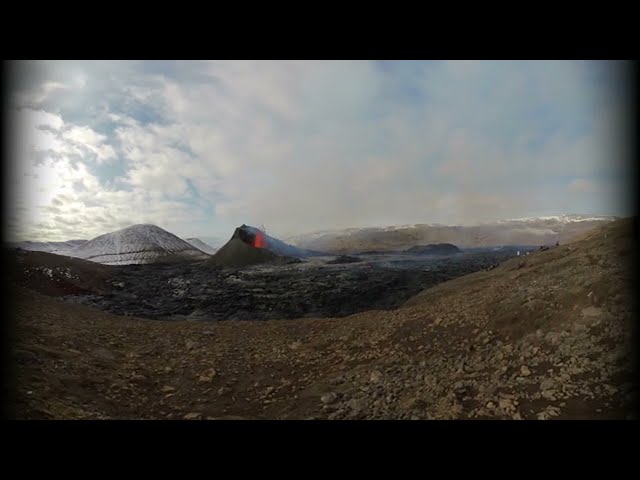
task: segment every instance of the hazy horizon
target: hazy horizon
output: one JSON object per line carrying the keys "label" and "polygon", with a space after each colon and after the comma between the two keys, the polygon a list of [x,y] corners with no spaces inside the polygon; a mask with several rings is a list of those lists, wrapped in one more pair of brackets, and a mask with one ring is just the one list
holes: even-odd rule
{"label": "hazy horizon", "polygon": [[[454,224],[434,223],[424,222],[412,224],[376,225],[355,226],[337,229],[313,230],[307,231],[297,234],[281,236],[264,228],[265,232],[280,239],[286,240],[289,238],[302,237],[308,235],[346,231],[350,230],[381,229],[395,227],[402,228],[417,225],[429,225],[441,227],[470,227],[490,225],[496,225],[500,222],[505,221],[515,221],[524,220],[531,218],[542,220],[566,216],[580,216],[586,219],[591,219],[588,217],[601,218],[607,217],[624,218],[626,216],[606,215],[598,215],[570,213],[556,215],[527,217],[495,220],[484,222],[473,222]],[[240,226],[240,223],[227,234],[217,235],[198,235],[186,236],[178,235],[174,232],[169,232],[185,240],[192,239],[199,239],[209,246],[218,247],[227,242],[231,237],[236,228]],[[33,240],[27,238],[8,240],[11,243],[34,242],[52,242],[82,240],[91,240],[96,237],[85,238],[76,237],[57,240],[45,239]],[[105,231],[95,236],[107,234],[133,226],[142,224],[132,224],[113,231]]]}
{"label": "hazy horizon", "polygon": [[634,213],[627,197],[631,172],[628,145],[631,137],[626,62],[614,61],[206,61],[12,61],[8,105],[10,159],[5,177],[9,190],[7,239],[39,241],[87,239],[134,224],[152,223],[183,238],[228,237],[239,224],[264,225],[269,233],[279,238],[316,231],[426,223],[467,224],[515,218],[569,214],[629,216]]}

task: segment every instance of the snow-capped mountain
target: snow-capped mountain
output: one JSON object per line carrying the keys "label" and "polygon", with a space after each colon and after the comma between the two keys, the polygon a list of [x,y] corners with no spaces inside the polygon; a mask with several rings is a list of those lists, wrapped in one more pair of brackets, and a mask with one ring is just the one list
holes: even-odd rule
{"label": "snow-capped mountain", "polygon": [[113,232],[101,235],[73,249],[60,253],[65,255],[104,264],[116,265],[158,263],[185,260],[203,260],[209,256],[187,242],[155,225],[147,224],[138,224]]}
{"label": "snow-capped mountain", "polygon": [[542,222],[549,223],[558,223],[563,224],[583,222],[590,222],[594,221],[598,222],[605,221],[612,221],[618,218],[614,216],[599,216],[575,214],[566,214],[564,215],[529,217],[518,218],[502,220],[495,222],[500,224],[521,222],[528,223],[538,223]]}
{"label": "snow-capped mountain", "polygon": [[188,238],[184,240],[194,247],[206,253],[212,255],[218,250],[208,245],[204,242],[197,238]]}

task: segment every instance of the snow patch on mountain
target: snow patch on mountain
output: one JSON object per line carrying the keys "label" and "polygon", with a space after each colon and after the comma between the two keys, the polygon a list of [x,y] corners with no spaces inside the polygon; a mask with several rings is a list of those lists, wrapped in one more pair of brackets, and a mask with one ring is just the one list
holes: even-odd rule
{"label": "snow patch on mountain", "polygon": [[563,224],[580,222],[595,221],[611,221],[616,220],[617,217],[613,216],[594,216],[575,214],[566,214],[564,215],[541,216],[535,217],[528,217],[516,218],[499,221],[495,223],[501,223],[524,222],[529,223],[542,222],[554,222]]}

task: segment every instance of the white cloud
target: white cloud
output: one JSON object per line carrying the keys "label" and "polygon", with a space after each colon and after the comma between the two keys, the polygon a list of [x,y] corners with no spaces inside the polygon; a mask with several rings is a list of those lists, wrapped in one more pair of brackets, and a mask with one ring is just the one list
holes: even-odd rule
{"label": "white cloud", "polygon": [[63,138],[71,141],[75,143],[94,145],[98,145],[104,142],[107,137],[103,135],[97,133],[88,126],[81,126],[79,127],[73,127],[63,133]]}
{"label": "white cloud", "polygon": [[[18,115],[22,134],[17,156],[62,171],[54,182],[51,171],[39,172],[49,183],[29,185],[65,195],[58,216],[63,220],[74,209],[79,231],[92,232],[91,214],[106,221],[99,229],[142,218],[189,231],[191,224],[211,235],[228,233],[218,229],[245,222],[267,224],[274,234],[384,222],[395,223],[430,222],[459,223],[476,219],[527,216],[532,210],[594,208],[611,204],[610,189],[592,190],[589,204],[577,193],[588,191],[587,180],[602,175],[614,177],[624,171],[624,126],[620,122],[623,99],[611,94],[612,85],[599,86],[594,73],[610,67],[591,62],[332,62],[326,61],[226,62],[115,62],[73,63],[66,72],[64,64],[48,63],[42,84],[27,91],[61,92],[51,84],[69,85],[64,97],[47,96],[48,110],[23,110]],[[65,181],[82,182],[84,189],[70,191],[62,186]],[[113,172],[107,188],[103,172]],[[120,170],[107,168],[121,162]],[[568,187],[566,177],[575,179]]]}
{"label": "white cloud", "polygon": [[[106,137],[89,128],[68,125],[55,115],[31,110],[15,111],[14,118],[20,124],[12,145],[13,161],[8,173],[12,199],[11,212],[21,212],[12,224],[11,237],[38,240],[60,240],[72,238],[88,238],[135,223],[154,223],[169,228],[186,227],[184,219],[199,219],[200,212],[190,212],[184,204],[163,198],[163,193],[182,193],[183,188],[173,192],[164,186],[169,182],[179,178],[176,174],[179,163],[157,175],[152,168],[147,173],[144,169],[131,171],[133,190],[108,190],[100,181],[96,175],[91,173],[85,160],[87,151],[98,151],[98,158],[102,157],[100,149],[113,150],[111,146],[104,144]],[[157,176],[159,181],[159,191],[150,190]],[[146,180],[143,175],[150,172],[152,176]],[[158,157],[150,157],[151,162],[157,161]]]}
{"label": "white cloud", "polygon": [[46,128],[50,128],[54,130],[60,130],[64,125],[63,119],[58,115],[44,111],[27,108],[23,108],[13,112],[12,118],[17,125],[17,131],[28,131],[30,132],[36,129]]}
{"label": "white cloud", "polygon": [[89,151],[95,154],[97,160],[100,162],[115,158],[116,154],[112,146],[106,143],[107,137],[94,131],[94,130],[87,126],[74,126],[63,132],[62,137],[72,144]]}
{"label": "white cloud", "polygon": [[19,102],[28,105],[37,105],[41,104],[49,98],[52,93],[61,90],[65,90],[69,88],[67,85],[59,82],[45,82],[36,89],[28,92],[24,92],[18,96]]}

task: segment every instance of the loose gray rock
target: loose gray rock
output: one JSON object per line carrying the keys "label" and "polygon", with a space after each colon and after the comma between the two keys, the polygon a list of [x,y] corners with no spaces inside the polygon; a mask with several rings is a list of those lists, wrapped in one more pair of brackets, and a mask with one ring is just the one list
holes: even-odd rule
{"label": "loose gray rock", "polygon": [[373,383],[379,383],[382,381],[383,375],[379,370],[375,370],[371,372],[370,377],[370,382]]}
{"label": "loose gray rock", "polygon": [[511,412],[509,411],[515,410],[515,406],[512,400],[510,399],[504,398],[499,400],[499,407],[506,412]]}
{"label": "loose gray rock", "polygon": [[336,393],[334,392],[330,392],[321,396],[321,400],[323,404],[327,405],[331,404],[336,401],[338,397]]}
{"label": "loose gray rock", "polygon": [[550,390],[544,390],[541,395],[546,399],[554,401],[556,398],[556,393],[554,390],[548,389]]}
{"label": "loose gray rock", "polygon": [[549,378],[547,378],[543,380],[540,385],[540,390],[542,391],[549,390],[554,386],[554,382],[553,379]]}
{"label": "loose gray rock", "polygon": [[193,420],[200,419],[202,416],[202,414],[197,412],[192,412],[187,414],[182,418],[185,420]]}

